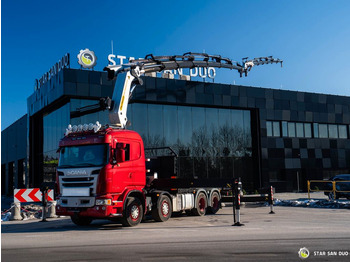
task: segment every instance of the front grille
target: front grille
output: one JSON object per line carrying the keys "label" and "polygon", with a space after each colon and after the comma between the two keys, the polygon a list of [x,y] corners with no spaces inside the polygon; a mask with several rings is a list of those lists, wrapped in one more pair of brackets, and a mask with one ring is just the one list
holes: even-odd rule
{"label": "front grille", "polygon": [[[92,196],[94,195],[92,194],[96,194],[97,182],[100,169],[95,169],[87,168],[83,170],[87,175],[84,176],[80,175],[66,175],[73,172],[74,171],[78,169],[71,170],[73,169],[64,170],[66,169],[60,170],[60,173],[64,173],[64,175],[59,176],[60,184],[62,189],[62,193],[64,188],[73,188],[71,189],[78,188],[89,188],[89,195]],[[71,196],[73,191],[66,191],[63,196]],[[86,196],[88,195],[84,194],[82,195]]]}

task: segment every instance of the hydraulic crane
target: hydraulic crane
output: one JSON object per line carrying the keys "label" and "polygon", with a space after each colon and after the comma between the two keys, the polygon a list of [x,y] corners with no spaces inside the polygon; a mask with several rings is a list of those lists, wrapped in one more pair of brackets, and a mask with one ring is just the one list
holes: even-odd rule
{"label": "hydraulic crane", "polygon": [[280,63],[282,67],[283,60],[276,59],[271,56],[255,58],[250,60],[247,57],[242,59],[241,63],[216,55],[209,55],[205,53],[193,53],[189,52],[182,55],[166,56],[154,56],[150,54],[143,59],[135,59],[126,64],[120,65],[109,65],[103,69],[108,72],[108,79],[116,81],[112,99],[108,97],[100,99],[98,104],[80,108],[76,111],[71,113],[73,117],[84,115],[104,110],[109,110],[109,118],[111,126],[123,129],[127,126],[127,109],[129,101],[136,86],[144,84],[140,76],[149,73],[160,72],[167,70],[175,70],[185,68],[191,69],[198,67],[207,68],[211,67],[218,68],[225,68],[238,71],[240,77],[247,76],[252,67],[260,65]]}

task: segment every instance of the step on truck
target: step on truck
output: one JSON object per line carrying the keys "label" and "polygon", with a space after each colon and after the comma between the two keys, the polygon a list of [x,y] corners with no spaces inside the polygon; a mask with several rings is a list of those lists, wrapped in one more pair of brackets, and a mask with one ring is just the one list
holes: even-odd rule
{"label": "step on truck", "polygon": [[[156,57],[150,54],[143,59],[134,60],[127,64],[117,66],[111,65],[105,68],[110,79],[115,81],[115,86],[112,98],[101,98],[98,104],[81,108],[71,114],[79,116],[103,110],[109,110],[109,123],[102,126],[98,121],[94,124],[74,125],[69,125],[64,136],[59,143],[59,163],[57,168],[56,181],[57,200],[56,215],[69,216],[76,225],[88,225],[95,219],[108,219],[121,222],[125,226],[137,226],[147,215],[151,215],[154,220],[161,222],[167,221],[174,212],[185,212],[192,215],[203,216],[206,212],[217,213],[220,207],[220,189],[215,187],[201,186],[200,180],[189,180],[178,178],[176,168],[176,152],[170,155],[150,158],[146,158],[144,145],[141,137],[138,133],[125,129],[128,125],[127,116],[127,107],[133,91],[138,85],[143,85],[140,76],[149,73],[183,68],[206,67],[215,67],[233,69],[237,70],[241,76],[247,74],[253,66],[272,63],[282,63],[282,61],[271,57],[244,59],[241,64],[220,56],[212,56],[205,54],[187,53],[181,56],[166,56]],[[157,166],[168,166],[160,170]],[[167,161],[165,165],[160,161]]]}

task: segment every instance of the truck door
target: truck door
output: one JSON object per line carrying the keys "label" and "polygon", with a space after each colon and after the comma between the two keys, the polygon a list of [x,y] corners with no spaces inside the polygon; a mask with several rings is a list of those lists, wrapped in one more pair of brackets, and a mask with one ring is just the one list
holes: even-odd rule
{"label": "truck door", "polygon": [[123,192],[126,187],[129,187],[133,185],[132,178],[132,171],[133,173],[132,163],[130,160],[130,143],[117,140],[119,141],[117,142],[115,147],[117,164],[113,167],[112,171],[113,175],[113,186],[112,191],[117,192]]}

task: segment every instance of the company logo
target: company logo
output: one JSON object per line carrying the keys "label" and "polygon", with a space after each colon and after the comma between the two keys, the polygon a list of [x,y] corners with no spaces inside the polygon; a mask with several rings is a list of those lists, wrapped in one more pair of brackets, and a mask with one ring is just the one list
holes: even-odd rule
{"label": "company logo", "polygon": [[67,174],[68,175],[87,175],[87,174],[86,170],[70,170],[72,171],[68,171]]}
{"label": "company logo", "polygon": [[84,68],[88,68],[88,69],[92,68],[96,65],[97,61],[97,58],[94,52],[88,49],[84,49],[86,50],[80,50],[80,52],[77,56],[78,60],[78,63]]}
{"label": "company logo", "polygon": [[306,259],[308,258],[310,254],[309,250],[305,247],[302,248],[301,247],[298,253],[300,258],[302,259]]}

